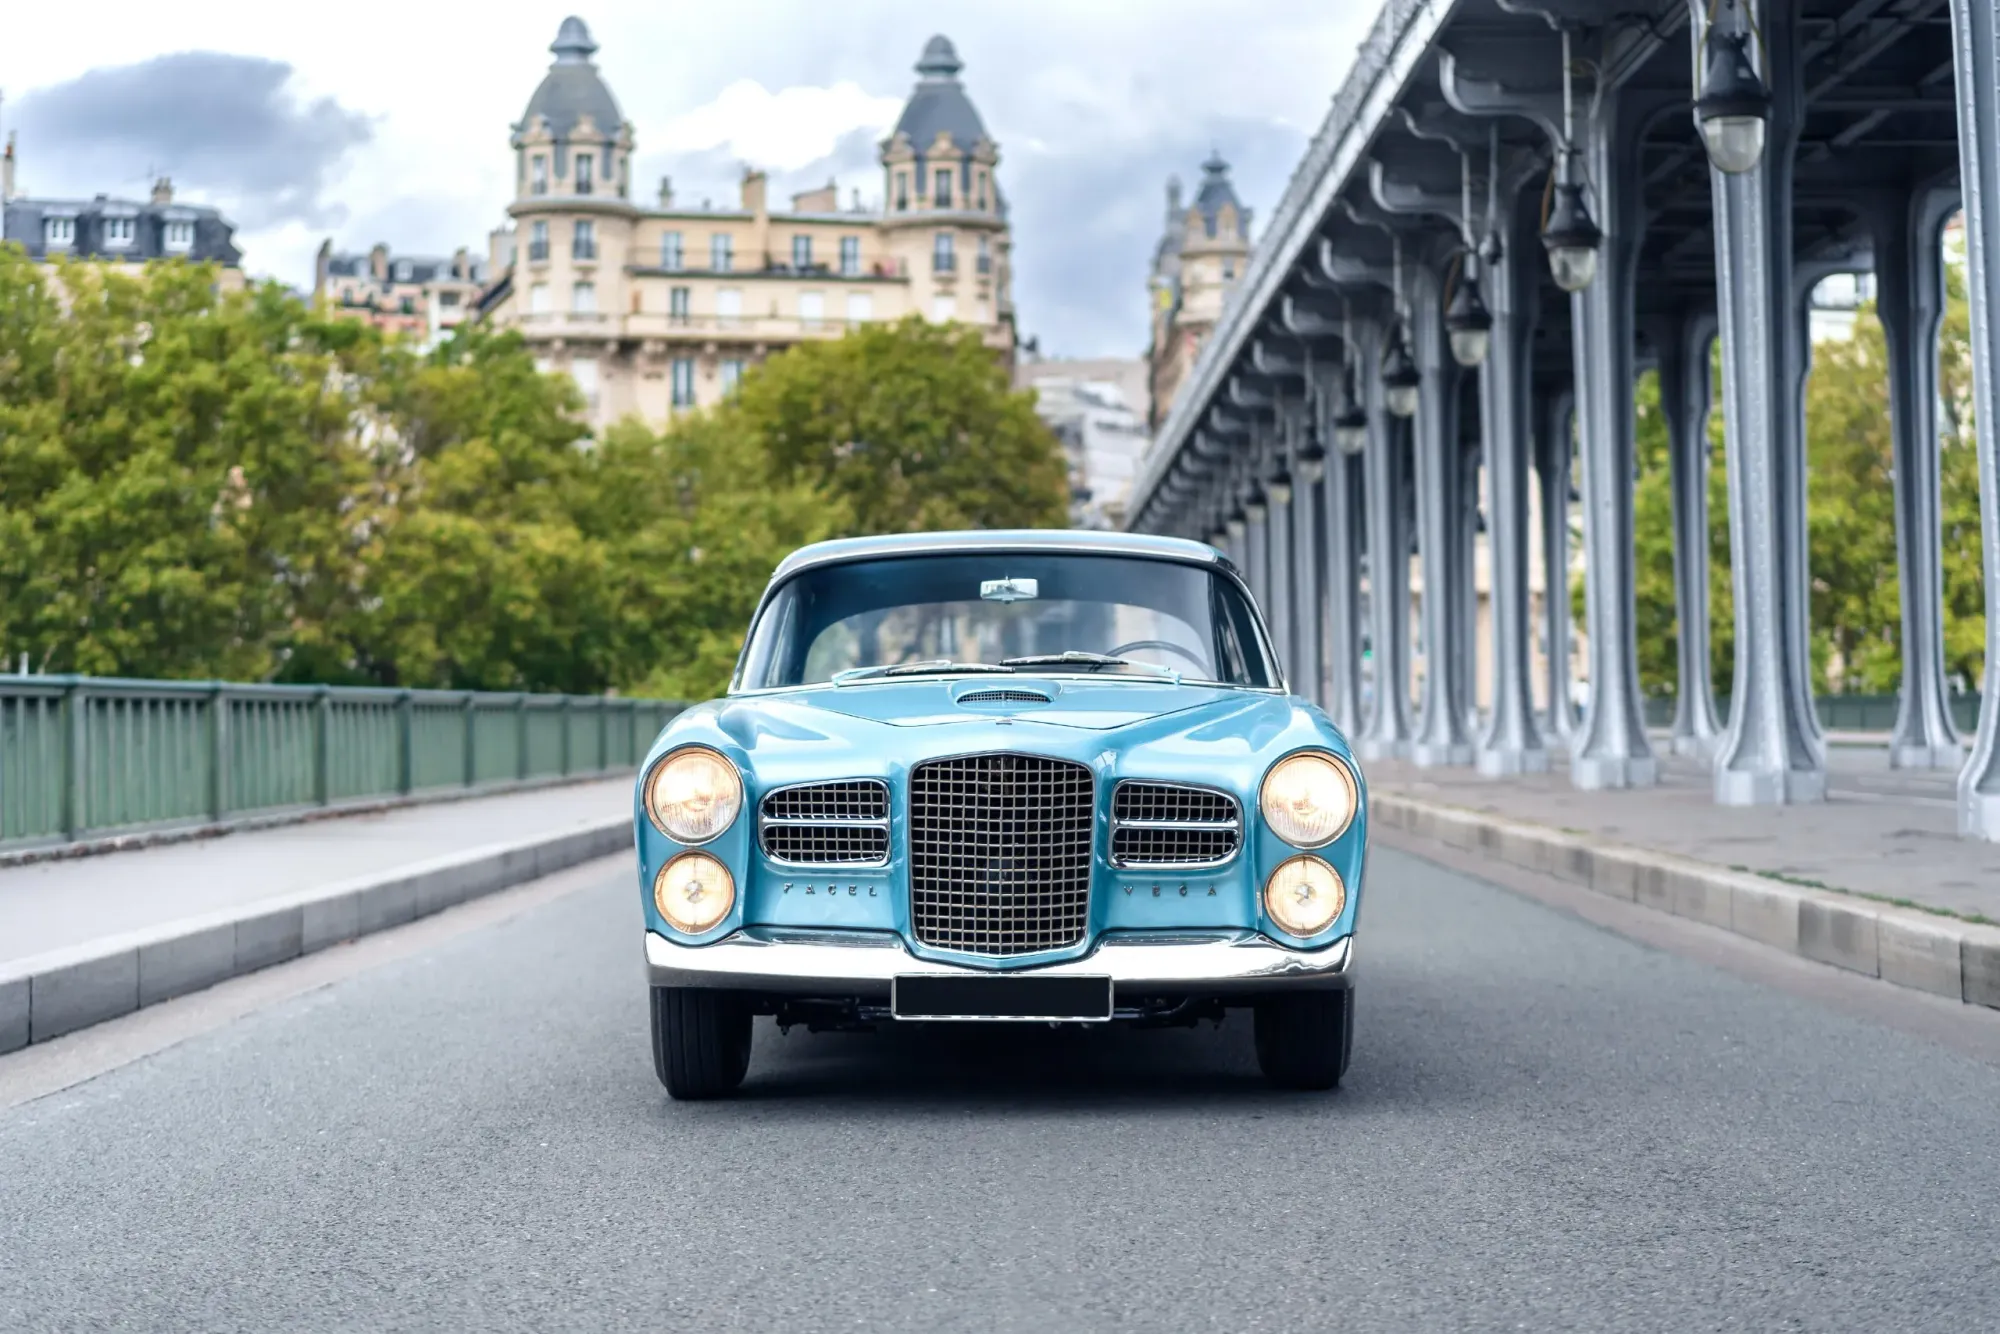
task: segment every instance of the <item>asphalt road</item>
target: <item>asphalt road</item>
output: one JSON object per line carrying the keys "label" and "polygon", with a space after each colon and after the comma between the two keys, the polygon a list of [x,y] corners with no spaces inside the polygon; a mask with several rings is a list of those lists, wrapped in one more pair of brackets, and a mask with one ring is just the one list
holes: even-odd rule
{"label": "asphalt road", "polygon": [[[2000,1066],[1987,1013],[1912,1012],[1967,1040],[1944,1043],[1679,951],[1641,943],[1536,900],[1378,850],[1364,916],[1357,1057],[1344,1088],[1328,1096],[1269,1092],[1256,1078],[1246,1021],[1193,1032],[1129,1034],[995,1028],[815,1036],[761,1029],[744,1095],[723,1104],[670,1104],[649,1068],[633,894],[623,873],[498,918],[429,926],[403,953],[204,1028],[65,1089],[0,1110],[0,1330],[942,1330],[1943,1329],[2000,1329]],[[117,1040],[117,1023],[76,1037],[73,1061]]]}

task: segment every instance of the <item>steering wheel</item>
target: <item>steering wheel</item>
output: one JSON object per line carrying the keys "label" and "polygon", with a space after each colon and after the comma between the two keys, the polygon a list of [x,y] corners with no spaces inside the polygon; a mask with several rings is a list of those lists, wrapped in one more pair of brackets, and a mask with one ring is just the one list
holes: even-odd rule
{"label": "steering wheel", "polygon": [[1195,665],[1203,673],[1210,671],[1207,662],[1192,651],[1180,645],[1160,639],[1139,639],[1122,644],[1109,650],[1108,657],[1122,657],[1130,650],[1162,650],[1179,655]]}

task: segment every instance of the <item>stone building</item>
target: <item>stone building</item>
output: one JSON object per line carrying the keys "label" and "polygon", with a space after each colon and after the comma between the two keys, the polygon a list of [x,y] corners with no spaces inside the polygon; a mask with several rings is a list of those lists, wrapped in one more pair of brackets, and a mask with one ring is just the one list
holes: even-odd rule
{"label": "stone building", "polygon": [[325,302],[334,314],[365,320],[379,327],[417,339],[427,346],[435,343],[475,310],[488,278],[487,261],[460,248],[450,257],[396,255],[379,242],[366,253],[334,252],[330,238],[322,243],[316,259],[313,299]]}
{"label": "stone building", "polygon": [[483,317],[523,333],[542,365],[574,376],[599,426],[632,414],[656,426],[676,412],[718,402],[747,368],[802,339],[837,336],[858,324],[910,315],[976,326],[996,352],[1011,361],[1014,345],[1007,205],[996,178],[999,154],[958,78],[962,65],[946,37],[932,37],[915,67],[920,78],[880,156],[883,191],[880,207],[841,206],[835,183],[792,196],[788,207],[773,208],[762,171],[747,170],[735,208],[690,207],[676,200],[666,179],[650,202],[636,200],[631,174],[634,132],[591,59],[597,48],[581,19],[565,19],[552,46],[555,61],[513,131],[517,189],[506,226],[493,237],[493,281],[480,300]]}
{"label": "stone building", "polygon": [[1125,498],[1150,436],[1144,421],[1147,367],[1137,359],[1042,359],[1024,356],[1015,368],[1015,385],[1036,392],[1036,411],[1061,441],[1066,454],[1071,486],[1070,525],[1079,529],[1122,528]]}
{"label": "stone building", "polygon": [[234,242],[234,226],[214,207],[177,202],[170,179],[158,178],[147,201],[116,199],[100,193],[90,200],[42,198],[16,195],[16,143],[10,134],[0,161],[0,239],[20,245],[31,258],[44,261],[63,256],[101,261],[134,272],[151,260],[176,258],[217,263],[221,270],[218,285],[226,289],[242,288],[241,254]]}
{"label": "stone building", "polygon": [[1238,200],[1229,179],[1228,165],[1217,152],[1203,163],[1203,179],[1192,204],[1183,206],[1179,178],[1168,181],[1166,227],[1155,252],[1149,285],[1152,299],[1151,337],[1148,355],[1149,380],[1148,431],[1156,431],[1168,413],[1176,393],[1220,315],[1227,294],[1248,263],[1251,214]]}

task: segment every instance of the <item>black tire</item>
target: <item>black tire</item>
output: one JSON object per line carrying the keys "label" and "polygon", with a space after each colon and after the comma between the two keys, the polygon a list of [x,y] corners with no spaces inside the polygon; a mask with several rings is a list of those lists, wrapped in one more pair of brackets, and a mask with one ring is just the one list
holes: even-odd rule
{"label": "black tire", "polygon": [[713,989],[656,987],[651,990],[651,1026],[655,1072],[671,1097],[679,1101],[715,1098],[737,1089],[747,1073],[752,1043],[752,1013],[741,996]]}
{"label": "black tire", "polygon": [[1338,990],[1267,997],[1255,1005],[1255,1045],[1260,1069],[1270,1083],[1283,1088],[1319,1091],[1337,1087],[1348,1066],[1352,1048],[1354,1002],[1352,991]]}

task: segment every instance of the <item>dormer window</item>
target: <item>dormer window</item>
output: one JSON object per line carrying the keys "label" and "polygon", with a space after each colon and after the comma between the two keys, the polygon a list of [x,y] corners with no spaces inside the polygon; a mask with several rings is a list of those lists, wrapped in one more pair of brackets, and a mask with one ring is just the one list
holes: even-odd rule
{"label": "dormer window", "polygon": [[47,249],[68,249],[74,242],[74,219],[66,217],[49,217],[44,220],[44,244]]}
{"label": "dormer window", "polygon": [[574,184],[576,195],[588,195],[594,192],[594,159],[592,154],[585,153],[576,155]]}
{"label": "dormer window", "polygon": [[548,160],[545,155],[537,154],[532,156],[530,163],[530,193],[534,195],[547,195],[549,187]]}
{"label": "dormer window", "polygon": [[940,170],[935,173],[935,182],[933,194],[933,203],[936,208],[947,209],[953,206],[952,173],[948,170]]}
{"label": "dormer window", "polygon": [[188,220],[171,220],[164,223],[163,238],[164,247],[170,251],[187,251],[193,247],[195,227],[193,222]]}
{"label": "dormer window", "polygon": [[908,173],[904,171],[897,171],[895,178],[895,207],[897,211],[907,211],[909,205],[908,198]]}
{"label": "dormer window", "polygon": [[130,217],[108,217],[103,220],[103,243],[106,248],[127,248],[132,244],[134,233],[134,219]]}

